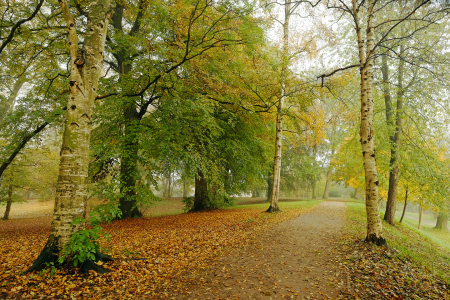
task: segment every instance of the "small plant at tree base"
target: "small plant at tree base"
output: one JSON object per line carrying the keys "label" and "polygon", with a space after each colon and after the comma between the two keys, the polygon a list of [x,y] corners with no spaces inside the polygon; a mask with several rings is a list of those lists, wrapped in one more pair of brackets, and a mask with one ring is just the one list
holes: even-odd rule
{"label": "small plant at tree base", "polygon": [[[91,216],[91,221],[92,229],[88,229],[76,231],[71,237],[68,243],[67,242],[62,251],[62,255],[58,259],[58,263],[63,264],[69,257],[75,267],[82,264],[88,260],[96,261],[96,256],[100,251],[100,245],[98,240],[103,236],[108,242],[110,236],[109,234],[102,232],[102,228],[99,224],[103,221],[110,223],[115,217],[120,217],[121,210],[111,208],[107,210],[94,210]],[[77,218],[72,223],[73,227],[81,222],[85,222],[84,218]],[[100,216],[97,214],[103,212]]]}

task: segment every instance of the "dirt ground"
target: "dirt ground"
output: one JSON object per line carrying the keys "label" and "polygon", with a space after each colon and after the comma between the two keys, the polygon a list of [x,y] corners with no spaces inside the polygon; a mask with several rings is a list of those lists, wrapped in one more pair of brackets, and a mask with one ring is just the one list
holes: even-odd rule
{"label": "dirt ground", "polygon": [[281,224],[262,234],[255,239],[259,242],[249,245],[244,245],[239,249],[217,259],[197,277],[198,287],[191,291],[188,299],[281,299],[285,298],[302,299],[340,299],[339,292],[347,284],[346,277],[339,264],[340,256],[338,252],[338,238],[345,223],[346,205],[341,202],[328,201],[320,204],[312,212]]}

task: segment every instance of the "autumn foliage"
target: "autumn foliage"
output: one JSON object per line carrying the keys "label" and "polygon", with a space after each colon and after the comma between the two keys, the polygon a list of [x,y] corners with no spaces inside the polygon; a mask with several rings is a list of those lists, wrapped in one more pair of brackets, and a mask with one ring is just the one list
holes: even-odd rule
{"label": "autumn foliage", "polygon": [[118,221],[104,226],[104,230],[112,235],[109,243],[102,241],[101,250],[112,255],[116,260],[104,265],[111,272],[102,276],[92,271],[89,275],[82,275],[70,270],[56,270],[52,276],[51,267],[40,273],[23,274],[43,247],[50,230],[51,218],[29,219],[17,219],[2,223],[0,230],[0,247],[2,255],[0,257],[0,298],[32,298],[55,299],[71,298],[108,299],[131,298],[136,299],[173,297],[178,299],[188,294],[189,289],[197,284],[193,276],[207,266],[211,260],[220,254],[244,244],[250,243],[257,232],[272,224],[277,223],[307,211],[307,209],[290,210],[283,214],[271,215],[262,213],[260,208],[221,210],[172,216]]}

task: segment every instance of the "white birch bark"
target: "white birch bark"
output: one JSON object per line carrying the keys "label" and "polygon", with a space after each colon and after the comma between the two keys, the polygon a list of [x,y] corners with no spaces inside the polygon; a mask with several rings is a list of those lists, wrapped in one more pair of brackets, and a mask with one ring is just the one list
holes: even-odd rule
{"label": "white birch bark", "polygon": [[99,79],[101,73],[104,56],[104,48],[109,20],[111,16],[109,12],[110,4],[109,0],[102,0],[92,1],[89,8],[88,21],[82,50],[79,48],[75,22],[69,10],[69,6],[66,0],[59,1],[68,29],[69,44],[71,61],[70,66],[69,96],[65,128],[60,156],[60,164],[51,232],[47,243],[40,255],[29,271],[41,269],[45,259],[60,252],[74,232],[85,228],[86,223],[82,222],[75,226],[70,225],[74,219],[85,217],[86,211],[87,191],[86,186],[88,174],[90,136],[92,128],[92,117]]}
{"label": "white birch bark", "polygon": [[291,13],[291,3],[289,0],[285,0],[285,20],[283,24],[283,43],[282,56],[283,64],[281,78],[281,93],[279,102],[277,108],[276,131],[275,153],[274,157],[273,176],[272,186],[270,198],[270,206],[267,212],[276,212],[280,211],[278,205],[281,176],[281,166],[282,144],[282,140],[283,130],[282,126],[283,122],[283,109],[286,96],[286,76],[289,59],[289,21]]}
{"label": "white birch bark", "polygon": [[372,92],[373,78],[374,31],[373,24],[374,15],[373,12],[375,0],[369,0],[368,5],[368,15],[366,39],[367,39],[366,48],[364,52],[364,43],[359,22],[356,0],[352,0],[353,12],[355,18],[360,64],[361,88],[361,124],[360,135],[364,162],[365,180],[366,186],[365,195],[367,219],[367,240],[373,242],[380,243],[384,243],[382,236],[382,226],[378,203],[378,177],[376,165],[373,125],[373,96]]}
{"label": "white birch bark", "polygon": [[110,4],[108,0],[98,0],[91,3],[83,49],[79,49],[75,23],[68,6],[67,1],[59,1],[68,27],[71,62],[70,67],[70,90],[65,128],[60,156],[60,165],[51,233],[57,240],[58,250],[62,248],[74,232],[85,227],[85,223],[80,223],[76,226],[70,225],[75,218],[84,218],[86,213],[86,201],[87,197],[86,182],[88,175],[89,153],[90,136],[92,128],[92,117],[99,79],[101,73],[104,55],[104,47],[109,19],[107,15]]}

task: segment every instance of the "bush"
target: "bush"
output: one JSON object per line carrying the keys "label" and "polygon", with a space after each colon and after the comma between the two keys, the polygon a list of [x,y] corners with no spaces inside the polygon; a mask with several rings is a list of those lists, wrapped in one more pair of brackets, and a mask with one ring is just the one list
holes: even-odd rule
{"label": "bush", "polygon": [[[107,222],[109,223],[114,219],[121,216],[121,212],[117,207],[105,205],[100,207],[92,212],[90,221],[92,228],[77,231],[72,234],[70,241],[65,244],[62,252],[62,256],[59,257],[58,262],[60,264],[64,263],[67,259],[72,260],[74,266],[81,265],[87,260],[95,260],[95,255],[99,253],[100,247],[99,240],[102,236],[107,240],[109,240],[109,234],[102,232],[101,222]],[[71,225],[74,226],[80,223],[84,223],[86,222],[84,218],[78,218],[73,221]]]}

